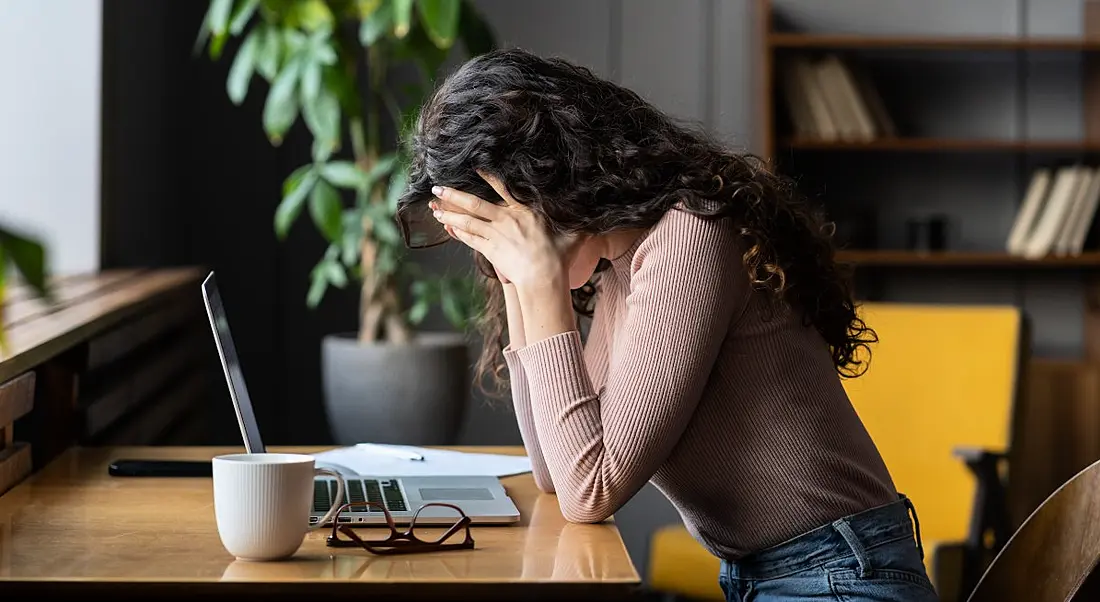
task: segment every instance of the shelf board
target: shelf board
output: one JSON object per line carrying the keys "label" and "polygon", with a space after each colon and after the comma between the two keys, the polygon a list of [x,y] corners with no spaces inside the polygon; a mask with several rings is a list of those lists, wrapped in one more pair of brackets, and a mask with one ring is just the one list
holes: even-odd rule
{"label": "shelf board", "polygon": [[1069,37],[1039,38],[998,37],[910,36],[881,36],[852,34],[770,33],[767,39],[772,48],[837,49],[916,49],[939,50],[1039,50],[1062,51],[1100,51],[1100,39],[1089,40]]}
{"label": "shelf board", "polygon": [[1100,140],[1028,140],[929,138],[884,138],[868,141],[832,141],[796,138],[784,141],[783,147],[798,150],[838,151],[883,151],[906,152],[967,151],[1043,152],[1100,152]]}
{"label": "shelf board", "polygon": [[858,266],[879,267],[959,267],[982,268],[1069,268],[1092,267],[1100,268],[1100,252],[1090,251],[1074,256],[1050,256],[1037,259],[1029,259],[1000,252],[971,252],[957,251],[923,252],[900,250],[846,250],[837,252],[837,260],[844,263],[852,263]]}

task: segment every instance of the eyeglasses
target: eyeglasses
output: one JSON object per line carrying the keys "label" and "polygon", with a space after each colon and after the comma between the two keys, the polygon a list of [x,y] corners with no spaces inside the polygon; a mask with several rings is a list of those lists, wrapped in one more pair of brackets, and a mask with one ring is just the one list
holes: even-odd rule
{"label": "eyeglasses", "polygon": [[406,203],[400,207],[395,216],[406,247],[412,249],[422,249],[437,246],[452,240],[450,236],[439,221],[435,219],[427,200]]}
{"label": "eyeglasses", "polygon": [[[329,547],[360,547],[373,554],[386,555],[466,549],[474,549],[474,542],[470,530],[471,519],[457,506],[451,504],[436,502],[424,504],[414,514],[406,531],[402,532],[398,530],[389,511],[380,503],[367,501],[358,501],[344,504],[333,518],[333,529],[326,542]],[[365,512],[368,508],[379,510],[384,514],[389,530],[389,535],[384,539],[363,539],[349,524],[340,522],[341,515],[354,509]],[[431,539],[422,539],[414,533],[421,512],[428,508],[442,508],[445,515],[453,512],[455,521],[438,537]],[[439,527],[440,517],[433,517],[432,527]],[[464,538],[459,541],[457,535],[464,530]],[[446,515],[443,521],[450,522]]]}

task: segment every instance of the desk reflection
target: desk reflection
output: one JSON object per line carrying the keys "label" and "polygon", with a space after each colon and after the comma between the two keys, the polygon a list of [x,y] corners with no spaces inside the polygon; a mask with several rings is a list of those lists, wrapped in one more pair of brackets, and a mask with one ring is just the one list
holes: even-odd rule
{"label": "desk reflection", "polygon": [[473,578],[490,578],[505,581],[588,581],[616,577],[606,564],[606,539],[604,526],[568,523],[562,520],[556,495],[539,495],[533,505],[527,528],[521,530],[523,541],[521,554],[503,554],[496,540],[502,530],[517,529],[513,527],[482,527],[475,530],[476,549],[394,556],[373,555],[363,550],[331,549],[325,554],[301,551],[290,560],[272,562],[230,561],[223,574],[221,581],[284,581],[307,580],[370,581],[458,581]]}

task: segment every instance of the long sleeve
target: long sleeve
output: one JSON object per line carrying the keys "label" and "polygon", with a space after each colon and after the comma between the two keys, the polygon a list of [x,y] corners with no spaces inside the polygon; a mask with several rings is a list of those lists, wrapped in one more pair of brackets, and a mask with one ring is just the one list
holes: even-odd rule
{"label": "long sleeve", "polygon": [[531,405],[528,381],[522,364],[516,356],[516,351],[509,347],[504,350],[505,361],[509,371],[510,386],[515,414],[523,443],[528,456],[531,462],[533,477],[538,488],[544,492],[553,493],[554,489],[553,481],[546,465],[537,435]]}
{"label": "long sleeve", "polygon": [[673,210],[653,229],[626,261],[630,262],[629,288],[611,342],[606,384],[598,395],[585,365],[580,334],[574,330],[531,343],[516,352],[526,372],[535,430],[564,515],[573,522],[599,522],[611,516],[653,476],[679,440],[702,395],[735,311],[743,308],[748,289],[733,230],[725,223],[707,221]]}

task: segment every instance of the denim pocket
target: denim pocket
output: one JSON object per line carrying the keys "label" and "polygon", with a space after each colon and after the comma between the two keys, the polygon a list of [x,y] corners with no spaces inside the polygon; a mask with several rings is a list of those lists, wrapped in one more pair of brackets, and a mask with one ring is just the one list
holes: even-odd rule
{"label": "denim pocket", "polygon": [[938,600],[934,587],[925,575],[907,570],[889,569],[877,569],[869,571],[866,576],[861,576],[858,571],[846,568],[829,570],[830,587],[838,599],[847,602],[856,602],[867,600],[898,602],[934,602]]}

